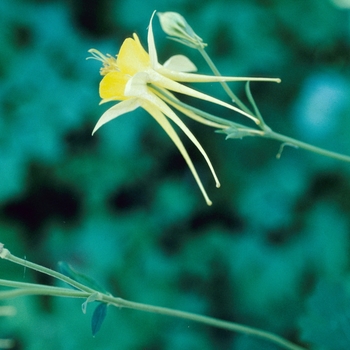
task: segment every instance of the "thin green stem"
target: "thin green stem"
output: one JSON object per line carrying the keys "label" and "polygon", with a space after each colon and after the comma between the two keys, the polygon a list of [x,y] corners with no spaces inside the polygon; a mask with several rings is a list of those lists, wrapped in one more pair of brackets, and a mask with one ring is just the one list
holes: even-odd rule
{"label": "thin green stem", "polygon": [[[248,108],[231,90],[226,82],[221,82],[221,84],[228,95],[242,110],[253,115],[257,117],[260,121],[259,127],[265,132],[261,133],[258,133],[258,135],[266,138],[276,139],[275,140],[283,142],[283,144],[287,144],[313,152],[328,157],[347,162],[350,162],[350,156],[343,155],[338,153],[326,150],[292,138],[278,133],[273,131],[267,126],[262,117],[256,106],[252,96],[248,84],[246,90],[247,95],[249,99],[253,102],[255,113],[252,113]],[[211,59],[202,46],[198,45],[197,48],[202,55],[209,66],[215,75],[222,76]]]}
{"label": "thin green stem", "polygon": [[38,295],[53,296],[60,297],[79,298],[83,298],[87,299],[91,294],[86,292],[76,291],[70,289],[58,288],[58,286],[56,290],[46,288],[46,286],[40,286],[38,284],[36,288],[30,288],[16,289],[5,291],[0,291],[0,300],[30,295]]}
{"label": "thin green stem", "polygon": [[260,122],[259,125],[259,127],[263,130],[269,131],[270,129],[266,124],[259,110],[251,93],[250,87],[250,83],[249,80],[246,84],[245,89],[247,97],[249,101],[253,107],[255,115]]}
{"label": "thin green stem", "polygon": [[0,279],[0,285],[7,287],[18,288],[0,292],[0,299],[10,298],[25,295],[47,295],[65,297],[85,298],[90,297],[91,293],[65,288],[52,286],[40,285],[33,283],[29,283],[13,281],[2,279]]}
{"label": "thin green stem", "polygon": [[[229,133],[224,131],[232,128],[237,135],[245,136],[258,136],[273,139],[277,141],[281,141],[284,145],[290,145],[310,151],[328,157],[343,161],[350,162],[350,156],[343,155],[338,153],[326,150],[292,138],[273,131],[265,124],[260,114],[261,113],[256,113],[261,121],[259,126],[263,130],[254,129],[238,123],[222,118],[218,117],[194,107],[187,104],[177,99],[176,97],[165,90],[152,85],[151,88],[167,102],[184,113],[189,111],[202,118],[195,119],[195,120],[199,122],[210,126],[212,126],[204,121],[207,120],[217,124],[213,127],[221,128],[229,137]],[[189,117],[194,119],[193,116],[188,112]]]}
{"label": "thin green stem", "polygon": [[[240,108],[247,113],[253,115],[252,111],[235,95],[226,82],[220,82],[220,83],[227,94],[231,99],[233,102],[237,104],[239,108]],[[197,48],[209,66],[210,68],[216,76],[221,76],[221,74],[214,63],[211,59],[210,57],[202,46],[198,46]]]}
{"label": "thin green stem", "polygon": [[[286,349],[295,350],[305,350],[305,349],[286,340],[272,333],[235,323],[221,320],[210,317],[177,310],[156,306],[133,302],[118,298],[117,302],[119,307],[123,307],[147,312],[160,314],[180,318],[189,320],[215,327],[254,336],[260,338],[270,341]],[[107,298],[102,299],[112,304],[115,302],[115,298],[107,296]]]}
{"label": "thin green stem", "polygon": [[58,272],[53,270],[31,262],[17,257],[13,255],[6,249],[2,248],[0,256],[2,258],[23,266],[40,272],[60,280],[80,290],[90,293],[94,293],[95,290],[75,281],[72,279]]}
{"label": "thin green stem", "polygon": [[231,331],[234,331],[248,335],[254,336],[274,343],[286,349],[293,350],[305,350],[305,349],[286,340],[272,333],[246,326],[210,317],[172,309],[129,301],[111,296],[104,293],[100,293],[90,288],[85,287],[61,274],[25,260],[15,257],[6,249],[1,248],[0,257],[43,273],[59,279],[83,291],[78,291],[65,288],[47,286],[35,284],[11,281],[0,279],[0,285],[16,288],[15,290],[4,291],[0,292],[0,299],[7,298],[11,298],[26,295],[48,295],[60,297],[65,297],[84,298],[88,300],[92,294],[98,294],[98,301],[104,302],[118,307],[122,307],[142,311],[170,316],[184,319]]}
{"label": "thin green stem", "polygon": [[315,146],[309,144],[292,138],[278,133],[271,130],[260,135],[263,137],[268,138],[283,142],[285,144],[304,149],[324,156],[336,159],[341,161],[350,162],[350,156],[343,155],[338,153],[326,150],[319,147]]}
{"label": "thin green stem", "polygon": [[[304,349],[274,334],[250,327],[238,324],[232,322],[224,321],[209,317],[182,311],[156,306],[129,301],[121,298],[116,298],[99,292],[100,296],[99,301],[108,303],[119,308],[123,307],[140,311],[165,315],[189,320],[231,331],[234,331],[261,338],[275,343],[286,349],[295,350],[302,350]],[[82,298],[86,299],[92,294],[84,292],[58,287],[53,287],[27,283],[9,281],[0,279],[0,285],[21,288],[12,290],[0,292],[0,299],[4,299],[30,295],[44,295],[60,297]]]}

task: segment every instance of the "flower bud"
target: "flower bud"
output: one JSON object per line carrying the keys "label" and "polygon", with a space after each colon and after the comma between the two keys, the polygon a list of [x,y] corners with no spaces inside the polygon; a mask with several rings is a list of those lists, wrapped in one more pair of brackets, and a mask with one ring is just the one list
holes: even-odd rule
{"label": "flower bud", "polygon": [[189,25],[185,19],[179,14],[175,12],[166,12],[162,13],[157,13],[158,17],[159,15],[160,24],[164,32],[170,36],[170,38],[183,44],[193,48],[203,48],[207,45],[203,41],[193,30]]}

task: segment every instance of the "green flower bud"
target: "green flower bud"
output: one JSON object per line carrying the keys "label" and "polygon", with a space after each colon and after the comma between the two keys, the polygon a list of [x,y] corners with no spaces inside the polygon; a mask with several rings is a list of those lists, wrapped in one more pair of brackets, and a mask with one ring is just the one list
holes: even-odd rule
{"label": "green flower bud", "polygon": [[183,16],[175,12],[156,13],[159,16],[160,24],[164,32],[170,36],[170,38],[183,44],[193,48],[204,48],[207,44],[203,42],[202,38],[197,35],[189,25]]}

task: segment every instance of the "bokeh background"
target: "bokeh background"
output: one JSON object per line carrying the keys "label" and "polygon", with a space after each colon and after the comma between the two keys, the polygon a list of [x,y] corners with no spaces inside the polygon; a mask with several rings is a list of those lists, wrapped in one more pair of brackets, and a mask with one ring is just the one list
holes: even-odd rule
{"label": "bokeh background", "polygon": [[[266,121],[276,131],[334,151],[350,154],[349,54],[350,44],[350,8],[347,0],[203,0],[199,1],[82,0],[41,1],[0,0],[0,241],[14,254],[51,268],[57,268],[57,261],[66,261],[79,271],[95,279],[114,295],[130,300],[199,313],[267,330],[314,349],[350,349],[350,323],[349,262],[350,165],[286,146],[280,159],[276,159],[280,144],[273,141],[251,138],[227,141],[213,130],[184,119],[206,150],[218,173],[222,186],[216,189],[206,164],[197,150],[183,138],[214,205],[207,207],[184,161],[171,141],[153,119],[141,110],[120,117],[91,136],[92,128],[107,106],[98,106],[99,62],[85,60],[91,47],[115,55],[125,38],[136,31],[145,45],[148,22],[153,11],[179,11],[208,45],[208,52],[224,75],[281,77],[282,84],[253,83],[252,91]],[[85,316],[81,311],[81,301],[34,296],[0,301],[0,305],[14,305],[18,311],[14,317],[0,318],[0,338],[15,339],[15,349],[119,349],[168,350],[187,349],[278,349],[267,342],[177,319],[130,310],[111,308],[99,333],[93,339],[90,328],[92,306]],[[166,38],[156,17],[153,25],[161,63],[176,52],[188,55],[203,73],[211,73],[198,53]],[[1,260],[0,278],[57,285],[53,279]],[[200,108],[237,121],[244,121],[239,116],[203,102],[185,100]],[[207,84],[196,88],[228,101],[219,85]],[[232,83],[232,89],[244,99],[244,84]]]}

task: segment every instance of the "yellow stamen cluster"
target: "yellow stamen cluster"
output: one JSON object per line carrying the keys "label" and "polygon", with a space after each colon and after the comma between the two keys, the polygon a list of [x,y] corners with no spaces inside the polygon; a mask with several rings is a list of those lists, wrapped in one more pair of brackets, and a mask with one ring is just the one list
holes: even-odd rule
{"label": "yellow stamen cluster", "polygon": [[117,59],[109,54],[105,55],[103,54],[99,51],[95,49],[90,49],[89,51],[92,55],[94,57],[88,57],[91,59],[95,59],[102,62],[103,66],[100,69],[100,73],[101,75],[105,75],[113,71],[118,70],[117,61]]}

